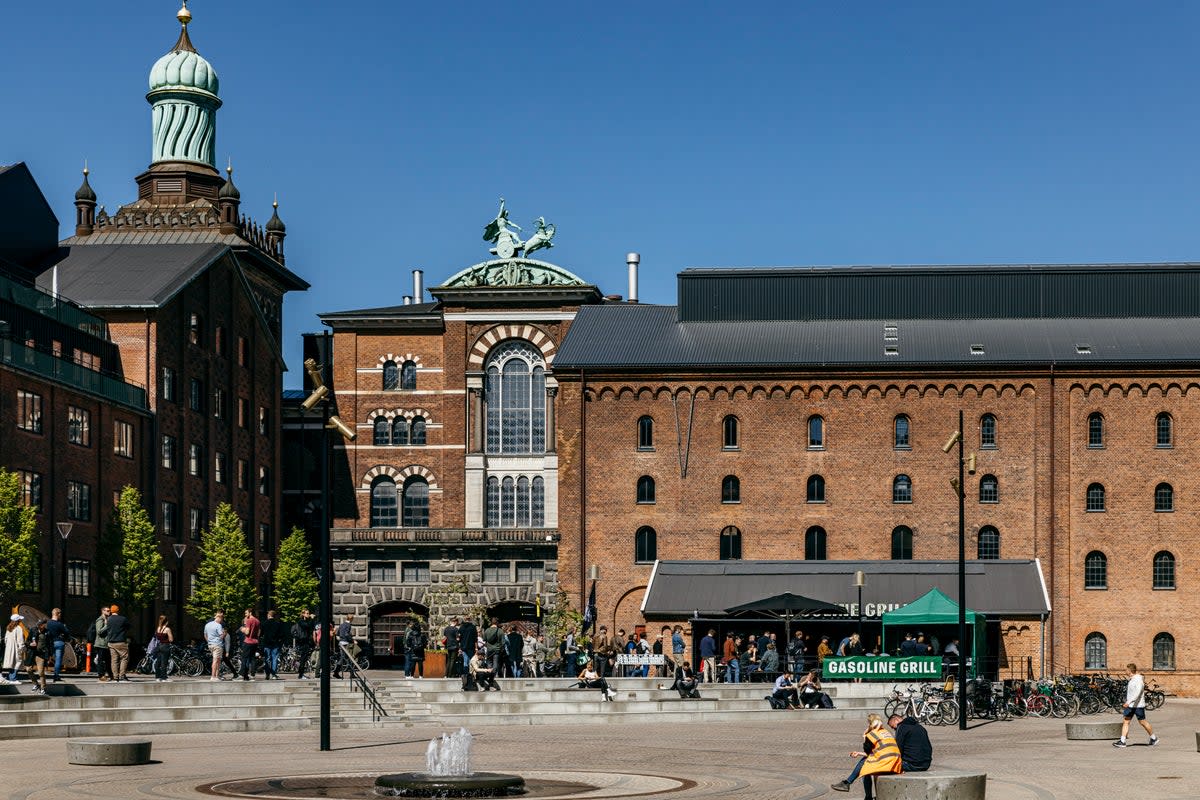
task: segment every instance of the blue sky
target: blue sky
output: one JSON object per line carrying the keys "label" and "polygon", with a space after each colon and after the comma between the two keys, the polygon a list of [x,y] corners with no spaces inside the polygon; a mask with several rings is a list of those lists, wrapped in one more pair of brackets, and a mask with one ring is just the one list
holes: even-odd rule
{"label": "blue sky", "polygon": [[[314,285],[286,302],[287,386],[299,385],[299,333],[318,329],[317,312],[396,304],[411,290],[410,269],[425,268],[429,286],[488,256],[480,235],[502,194],[519,225],[543,215],[558,227],[555,249],[540,254],[614,294],[626,292],[624,253],[642,252],[642,301],[674,303],[676,273],[684,267],[886,263],[1112,262],[1200,259],[1196,220],[1200,4],[1087,2],[633,3],[443,3],[192,0],[191,39],[221,77],[217,157],[232,157],[245,211],[265,223],[275,191],[288,229],[288,265]],[[67,230],[82,160],[88,158],[99,199],[110,209],[135,198],[133,177],[150,162],[150,112],[144,98],[149,67],[176,39],[175,0],[123,0],[119,3],[9,3],[5,9],[6,45],[0,52],[0,162],[27,161]]]}

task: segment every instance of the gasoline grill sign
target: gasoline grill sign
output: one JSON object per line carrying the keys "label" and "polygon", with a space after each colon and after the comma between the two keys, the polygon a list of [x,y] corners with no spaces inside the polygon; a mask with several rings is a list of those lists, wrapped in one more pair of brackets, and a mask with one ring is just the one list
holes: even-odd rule
{"label": "gasoline grill sign", "polygon": [[940,679],[942,675],[942,658],[925,656],[917,657],[889,657],[883,656],[867,657],[827,657],[823,663],[823,679],[828,680],[842,680],[856,678],[871,680],[933,680]]}

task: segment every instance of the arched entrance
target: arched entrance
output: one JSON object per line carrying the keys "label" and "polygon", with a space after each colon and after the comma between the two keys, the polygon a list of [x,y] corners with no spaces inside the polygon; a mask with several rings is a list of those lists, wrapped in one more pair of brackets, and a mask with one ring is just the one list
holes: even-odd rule
{"label": "arched entrance", "polygon": [[521,601],[505,601],[488,606],[486,610],[487,623],[493,617],[497,618],[502,626],[511,623],[517,623],[519,629],[523,632],[530,630],[537,632],[540,621],[537,616],[536,606],[532,603]]}
{"label": "arched entrance", "polygon": [[427,623],[429,610],[426,606],[408,601],[390,601],[373,606],[370,610],[370,640],[372,651],[372,658],[378,665],[391,665],[394,659],[398,660],[403,658],[403,639],[406,628],[415,616],[423,626]]}

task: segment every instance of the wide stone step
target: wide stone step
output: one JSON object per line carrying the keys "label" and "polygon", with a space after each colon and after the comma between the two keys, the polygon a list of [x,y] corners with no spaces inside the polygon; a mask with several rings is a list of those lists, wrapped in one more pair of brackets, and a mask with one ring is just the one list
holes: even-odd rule
{"label": "wide stone step", "polygon": [[230,733],[234,732],[300,730],[309,727],[309,719],[290,715],[273,717],[196,719],[176,720],[99,721],[75,723],[46,723],[11,726],[0,726],[0,740],[39,738],[61,738],[81,736],[105,736],[185,733]]}
{"label": "wide stone step", "polygon": [[96,722],[153,721],[162,720],[198,720],[220,718],[242,719],[276,717],[303,717],[302,709],[296,706],[272,704],[259,704],[218,707],[177,706],[159,707],[141,707],[98,709],[55,709],[49,708],[36,711],[0,712],[0,727],[48,724],[66,724]]}
{"label": "wide stone step", "polygon": [[621,724],[651,723],[686,724],[697,722],[731,722],[744,720],[747,713],[773,714],[781,723],[805,725],[814,722],[863,718],[866,712],[859,709],[832,709],[789,711],[723,711],[718,708],[672,711],[650,710],[621,710],[611,703],[591,711],[575,710],[565,714],[491,713],[447,714],[406,714],[407,721],[416,724],[436,724],[449,726],[488,725]]}

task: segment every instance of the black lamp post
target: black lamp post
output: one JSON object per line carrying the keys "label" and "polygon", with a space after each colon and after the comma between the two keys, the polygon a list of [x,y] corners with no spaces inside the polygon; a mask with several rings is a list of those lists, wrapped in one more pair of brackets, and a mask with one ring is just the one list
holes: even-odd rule
{"label": "black lamp post", "polygon": [[67,583],[68,579],[67,568],[67,544],[68,538],[73,528],[73,523],[69,522],[59,522],[55,524],[62,541],[62,567],[59,590],[59,598],[58,607],[64,609],[65,615],[65,609],[67,593]]}
{"label": "black lamp post", "polygon": [[869,651],[863,639],[863,621],[864,615],[862,603],[862,598],[863,588],[865,584],[865,572],[861,570],[856,570],[854,578],[854,586],[856,586],[858,593],[857,615],[858,617],[858,633],[860,644],[863,648],[865,653]]}
{"label": "black lamp post", "polygon": [[174,631],[174,635],[178,641],[183,641],[182,622],[183,602],[184,594],[182,564],[183,556],[188,546],[186,543],[175,543],[173,548],[177,563],[176,578],[176,625]]}

